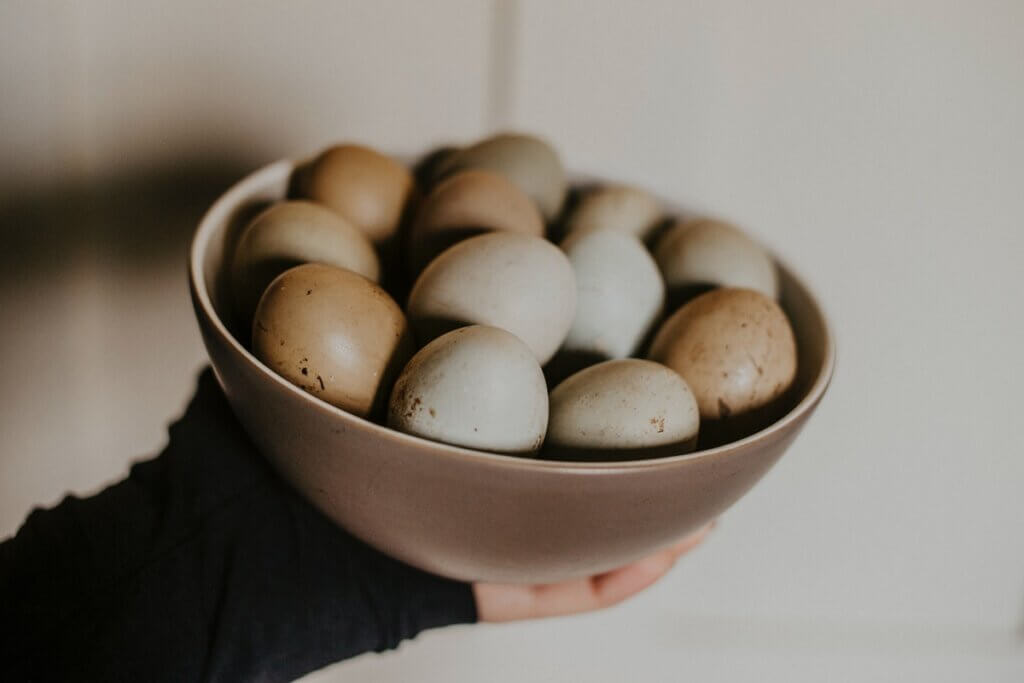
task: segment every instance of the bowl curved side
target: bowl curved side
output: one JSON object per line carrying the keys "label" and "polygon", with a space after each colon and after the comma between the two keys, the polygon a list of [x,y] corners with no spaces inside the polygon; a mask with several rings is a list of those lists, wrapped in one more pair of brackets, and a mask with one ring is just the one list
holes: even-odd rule
{"label": "bowl curved side", "polygon": [[249,436],[278,471],[323,513],[371,546],[420,568],[457,579],[514,582],[546,582],[602,571],[629,562],[668,544],[713,519],[743,495],[780,458],[820,401],[833,371],[834,347],[828,324],[816,300],[787,267],[780,266],[783,295],[801,346],[800,402],[779,421],[746,439],[705,451],[655,460],[602,463],[569,463],[531,460],[458,448],[402,434],[338,410],[288,383],[255,359],[228,329],[228,303],[220,277],[232,239],[248,210],[283,197],[294,164],[282,160],[259,170],[230,189],[212,206],[197,230],[190,256],[190,289],[200,328],[216,376]]}

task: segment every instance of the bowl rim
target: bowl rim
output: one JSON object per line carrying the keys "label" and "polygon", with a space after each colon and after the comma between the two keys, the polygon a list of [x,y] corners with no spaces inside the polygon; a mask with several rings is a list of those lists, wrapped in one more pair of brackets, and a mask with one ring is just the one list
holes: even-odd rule
{"label": "bowl rim", "polygon": [[[770,425],[742,439],[709,449],[660,458],[593,462],[558,461],[500,454],[452,445],[401,432],[346,412],[306,392],[275,373],[261,362],[232,335],[214,308],[203,274],[203,260],[216,225],[256,189],[265,187],[293,170],[297,163],[290,159],[281,159],[258,168],[235,183],[215,200],[203,215],[195,232],[189,250],[189,283],[198,314],[204,316],[217,337],[268,380],[308,404],[310,408],[340,419],[353,427],[367,429],[383,438],[430,450],[438,456],[505,468],[569,472],[581,474],[598,474],[674,467],[680,463],[719,457],[772,438],[809,413],[823,396],[833,376],[836,351],[832,327],[818,299],[802,278],[784,261],[775,257],[776,262],[802,290],[813,310],[822,322],[825,349],[821,368],[804,397],[784,416]],[[570,177],[591,177],[581,174],[570,174]]]}

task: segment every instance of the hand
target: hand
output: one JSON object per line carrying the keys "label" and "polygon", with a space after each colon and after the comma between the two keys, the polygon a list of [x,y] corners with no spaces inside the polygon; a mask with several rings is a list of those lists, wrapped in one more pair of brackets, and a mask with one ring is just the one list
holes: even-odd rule
{"label": "hand", "polygon": [[696,547],[714,526],[712,522],[697,532],[655,554],[623,567],[595,576],[552,584],[532,585],[478,583],[473,585],[473,593],[476,600],[479,621],[496,622],[559,616],[602,609],[618,603],[638,593],[654,583],[669,571],[679,557]]}

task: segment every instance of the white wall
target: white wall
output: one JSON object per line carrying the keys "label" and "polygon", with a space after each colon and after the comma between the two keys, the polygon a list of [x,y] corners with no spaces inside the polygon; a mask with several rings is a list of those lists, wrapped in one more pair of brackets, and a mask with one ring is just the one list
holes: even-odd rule
{"label": "white wall", "polygon": [[[550,2],[218,3],[8,2],[0,9],[0,199],[33,198],[31,214],[79,223],[77,212],[50,208],[46,196],[101,180],[109,198],[85,220],[186,229],[203,205],[198,199],[168,218],[157,209],[170,181],[159,169],[224,167],[198,194],[203,200],[234,174],[277,156],[303,154],[332,139],[350,137],[404,152],[511,124],[553,138],[572,167],[639,182],[690,205],[730,217],[761,237],[818,287],[839,333],[839,366],[834,384],[818,414],[783,461],[726,516],[710,541],[649,593],[608,613],[527,625],[457,628],[426,634],[392,654],[365,656],[314,675],[314,680],[577,680],[845,680],[1024,681],[1024,440],[1018,427],[1024,371],[1024,287],[1019,264],[1024,257],[1024,4],[1015,2]],[[31,504],[55,501],[64,490],[86,490],[121,476],[128,460],[158,448],[164,425],[186,400],[203,355],[189,312],[180,252],[137,267],[119,261],[117,249],[78,242],[46,269],[11,267],[0,291],[4,364],[0,425],[0,535],[13,532]],[[154,200],[120,205],[117,183],[141,176]]]}

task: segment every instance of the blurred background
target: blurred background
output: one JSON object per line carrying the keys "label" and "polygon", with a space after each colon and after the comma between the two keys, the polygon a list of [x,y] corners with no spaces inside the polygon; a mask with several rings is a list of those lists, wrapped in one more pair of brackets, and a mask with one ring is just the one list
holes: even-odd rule
{"label": "blurred background", "polygon": [[190,394],[205,357],[188,300],[185,256],[191,232],[213,198],[248,171],[277,158],[304,156],[333,141],[355,140],[407,155],[508,127],[540,133],[555,143],[569,167],[640,184],[689,206],[730,218],[768,244],[816,287],[837,330],[840,362],[831,392],[794,447],[757,487],[726,514],[712,538],[650,592],[606,613],[521,625],[452,628],[428,633],[386,655],[367,655],[312,675],[309,680],[407,681],[837,680],[1024,681],[1024,441],[1020,427],[1024,373],[1024,3],[1009,1],[553,2],[543,0],[398,2],[198,2],[6,0],[0,4],[0,402],[0,539],[14,533],[32,505],[52,505],[67,492],[88,493],[122,477],[131,461],[157,453]]}

